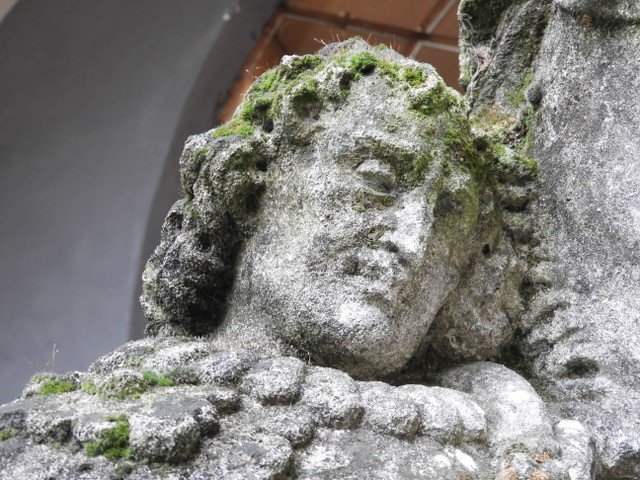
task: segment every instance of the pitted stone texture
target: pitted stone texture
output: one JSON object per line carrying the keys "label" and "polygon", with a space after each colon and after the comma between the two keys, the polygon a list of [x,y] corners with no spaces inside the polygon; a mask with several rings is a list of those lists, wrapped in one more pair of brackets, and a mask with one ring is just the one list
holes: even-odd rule
{"label": "pitted stone texture", "polygon": [[305,409],[285,407],[269,409],[258,423],[259,429],[267,433],[271,433],[279,435],[287,439],[291,444],[295,448],[301,447],[309,443],[313,438],[315,434],[315,418]]}
{"label": "pitted stone texture", "polygon": [[194,361],[208,356],[215,350],[210,342],[192,342],[188,343],[183,343],[165,348],[154,353],[142,361],[142,368],[163,374],[171,374],[179,368],[183,368],[188,365],[191,365]]}
{"label": "pitted stone texture", "polygon": [[131,404],[143,404],[145,412],[150,416],[161,418],[180,418],[185,415],[194,415],[204,407],[211,407],[215,408],[208,399],[208,389],[201,387],[191,389],[186,386],[177,386],[172,387],[160,387],[154,390],[150,390],[144,398],[132,400]]}
{"label": "pitted stone texture", "polygon": [[120,368],[124,368],[137,367],[141,366],[145,359],[160,349],[189,341],[185,338],[166,337],[157,339],[151,338],[146,338],[129,342],[104,355],[93,362],[89,369],[89,373],[98,374],[103,374],[108,373]]}
{"label": "pitted stone texture", "polygon": [[143,378],[143,372],[129,368],[125,369],[123,368],[111,372],[100,378],[95,382],[95,386],[102,395],[113,398],[124,398],[138,395],[146,390],[147,386]]}
{"label": "pitted stone texture", "polygon": [[[637,160],[640,156],[640,96],[629,93],[640,90],[640,37],[637,26],[640,18],[640,2],[624,0],[570,0],[506,2],[464,0],[459,12],[485,12],[480,17],[467,16],[461,32],[462,52],[482,52],[491,66],[477,75],[477,86],[469,94],[477,99],[472,115],[496,110],[524,120],[518,126],[527,136],[531,154],[539,163],[538,199],[533,201],[529,210],[535,222],[534,235],[542,242],[533,259],[553,264],[553,279],[539,277],[528,285],[530,299],[519,345],[521,361],[551,405],[557,415],[581,421],[596,440],[596,458],[602,478],[640,478],[640,387],[637,380],[640,376],[640,301],[637,293],[640,289],[640,216],[638,212],[640,181]],[[506,94],[526,90],[526,95],[518,105],[507,105]],[[521,50],[518,42],[535,30],[538,41]],[[493,97],[482,92],[499,92]],[[529,15],[535,8],[541,15]],[[481,31],[491,30],[483,39]],[[494,8],[501,3],[509,8]]]}
{"label": "pitted stone texture", "polygon": [[193,417],[200,427],[200,432],[204,435],[214,435],[219,429],[219,421],[220,415],[217,409],[210,405],[206,405],[197,408],[193,413]]}
{"label": "pitted stone texture", "polygon": [[474,442],[483,442],[487,437],[485,413],[468,394],[456,390],[437,387],[429,387],[421,385],[403,385],[397,389],[410,397],[417,405],[420,416],[420,422],[419,431],[421,435],[426,435],[445,443]]}
{"label": "pitted stone texture", "polygon": [[79,418],[75,423],[72,430],[74,438],[83,444],[86,443],[98,440],[105,431],[113,428],[114,424],[103,418],[92,416],[91,417]]}
{"label": "pitted stone texture", "polygon": [[567,471],[570,480],[574,480],[589,479],[594,477],[594,444],[586,428],[579,422],[572,420],[562,420],[555,425],[554,428],[558,441],[563,447],[563,454],[567,460]]}
{"label": "pitted stone texture", "polygon": [[483,464],[478,462],[462,451],[453,447],[444,447],[431,439],[419,438],[412,442],[407,442],[393,437],[377,435],[370,430],[359,430],[355,431],[322,429],[318,433],[318,438],[299,456],[296,464],[300,479],[331,480],[336,478],[354,480],[360,479],[383,480],[411,480],[426,479],[459,480],[463,478],[475,478],[483,469]]}
{"label": "pitted stone texture", "polygon": [[640,5],[635,0],[607,0],[606,2],[595,0],[555,0],[556,4],[570,12],[577,15],[586,15],[592,17],[590,21],[594,22],[603,19],[614,22],[619,21],[633,23],[640,21]]}
{"label": "pitted stone texture", "polygon": [[[7,479],[58,478],[111,478],[129,471],[128,479],[155,480],[161,475],[173,478],[257,480],[287,478],[330,479],[339,478],[366,479],[461,478],[492,480],[500,471],[515,472],[528,480],[539,473],[555,480],[570,471],[575,477],[590,469],[590,436],[576,421],[554,423],[547,446],[557,443],[559,448],[534,448],[537,444],[510,437],[507,449],[501,449],[494,442],[502,440],[505,426],[528,425],[530,410],[512,403],[511,392],[522,390],[524,379],[503,367],[489,375],[503,383],[496,385],[476,371],[469,376],[480,384],[477,400],[487,413],[488,427],[482,410],[469,394],[447,388],[410,385],[395,387],[379,382],[354,381],[348,374],[330,368],[309,366],[300,398],[294,405],[264,405],[236,386],[226,387],[207,384],[149,388],[136,397],[112,398],[77,391],[61,395],[34,396],[0,407],[0,422],[16,429],[15,437],[0,443],[0,470]],[[107,460],[104,456],[88,457],[84,449],[89,443],[104,438],[101,432],[114,426],[113,418],[126,418],[130,428],[129,442],[135,458]],[[504,392],[506,400],[481,397],[482,390]],[[38,461],[55,454],[56,460],[37,466]],[[469,388],[461,373],[456,375],[462,388]],[[95,380],[111,375],[93,373]],[[290,365],[290,358],[280,357],[280,361]],[[119,373],[119,363],[112,364]]]}
{"label": "pitted stone texture", "polygon": [[179,419],[171,419],[153,418],[134,414],[129,421],[131,429],[130,438],[131,447],[136,458],[157,461],[178,462],[186,460],[192,457],[197,449],[200,436],[200,428],[194,417],[186,416]]}
{"label": "pitted stone texture", "polygon": [[231,413],[239,409],[241,405],[241,398],[238,392],[229,388],[221,387],[211,387],[207,389],[207,399],[220,413]]}
{"label": "pitted stone texture", "polygon": [[503,238],[486,243],[486,258],[472,266],[438,314],[426,337],[425,342],[431,358],[447,365],[464,361],[479,360],[494,360],[500,358],[504,350],[513,340],[514,324],[523,314],[523,304],[519,289],[524,276],[525,266],[523,261],[518,259],[509,241]]}
{"label": "pitted stone texture", "polygon": [[0,411],[0,429],[8,429],[23,430],[25,426],[25,422],[29,406],[22,406],[24,407],[16,406],[15,408],[11,408],[11,404],[9,404],[8,408]]}
{"label": "pitted stone texture", "polygon": [[552,451],[557,450],[557,445],[553,439],[553,429],[552,418],[544,403],[529,383],[516,373],[501,365],[487,362],[478,362],[446,371],[441,377],[442,384],[447,387],[468,392],[475,401],[484,408],[491,433],[490,442],[493,448],[502,451],[517,443],[533,449]]}
{"label": "pitted stone texture", "polygon": [[288,441],[281,436],[257,433],[248,435],[241,432],[228,433],[202,443],[202,464],[194,469],[193,474],[197,479],[200,474],[204,478],[226,479],[233,480],[262,480],[284,478],[290,478],[290,474],[293,463],[293,451]]}
{"label": "pitted stone texture", "polygon": [[10,452],[10,446],[4,445],[9,442],[0,442],[0,480],[35,480],[58,479],[88,480],[113,478],[116,474],[110,462],[103,458],[94,460],[89,464],[85,456],[75,455],[47,445],[39,445],[17,448]]}
{"label": "pitted stone texture", "polygon": [[300,403],[310,408],[314,414],[319,425],[337,428],[354,428],[359,425],[363,411],[362,400],[356,382],[347,374],[338,370],[325,367],[309,367],[307,374]]}
{"label": "pitted stone texture", "polygon": [[364,407],[363,426],[378,432],[405,439],[412,439],[418,430],[420,424],[418,410],[411,397],[398,389],[394,388],[383,382],[358,382]]}
{"label": "pitted stone texture", "polygon": [[222,422],[222,430],[230,432],[254,432],[262,434],[277,435],[286,438],[294,448],[303,447],[311,441],[315,435],[317,418],[308,408],[299,405],[291,406],[264,406],[254,400],[246,398],[242,410],[234,415],[225,418]]}
{"label": "pitted stone texture", "polygon": [[241,378],[243,374],[247,372],[256,361],[256,357],[251,353],[247,351],[234,349],[235,350],[225,350],[214,353],[208,357],[198,361],[195,366],[200,382],[207,384],[232,385],[237,383]]}
{"label": "pitted stone texture", "polygon": [[300,359],[289,357],[277,357],[260,361],[250,369],[244,377],[240,386],[241,390],[265,404],[290,404],[297,401],[304,378],[305,366]]}
{"label": "pitted stone texture", "polygon": [[62,442],[68,439],[72,430],[72,415],[69,414],[60,416],[52,415],[47,412],[33,412],[26,417],[26,434],[36,442],[43,442],[47,441]]}

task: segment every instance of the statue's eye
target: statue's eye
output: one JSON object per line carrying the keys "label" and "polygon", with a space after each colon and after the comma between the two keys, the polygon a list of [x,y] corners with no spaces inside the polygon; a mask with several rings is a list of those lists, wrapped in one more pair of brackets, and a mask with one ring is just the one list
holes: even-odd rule
{"label": "statue's eye", "polygon": [[392,169],[388,164],[376,159],[368,159],[357,166],[356,171],[372,189],[386,193],[391,192],[396,184],[396,178]]}
{"label": "statue's eye", "polygon": [[385,209],[393,205],[396,201],[396,197],[392,192],[382,191],[376,188],[368,188],[359,189],[353,196],[352,205],[355,210],[360,211],[371,210],[369,209],[381,210]]}

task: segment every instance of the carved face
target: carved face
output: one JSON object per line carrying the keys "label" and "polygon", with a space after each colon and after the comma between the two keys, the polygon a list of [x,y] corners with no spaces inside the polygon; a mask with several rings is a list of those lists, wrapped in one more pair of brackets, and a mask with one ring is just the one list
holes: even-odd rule
{"label": "carved face", "polygon": [[[222,342],[263,350],[308,355],[313,362],[338,367],[360,377],[380,378],[402,368],[417,350],[442,304],[458,282],[459,272],[469,264],[472,238],[478,216],[478,184],[469,172],[468,151],[474,146],[463,103],[427,66],[418,72],[414,63],[361,70],[357,75],[347,68],[341,53],[324,63],[317,59],[293,83],[284,85],[266,133],[247,128],[247,139],[229,133],[243,120],[239,117],[223,130],[227,138],[217,141],[204,135],[191,139],[181,160],[185,200],[177,203],[166,221],[162,241],[146,268],[142,303],[150,320],[148,332],[208,333],[219,325],[216,334]],[[248,112],[255,112],[266,102],[263,96]],[[288,79],[290,69],[273,77]],[[388,63],[402,60],[390,52]]]}
{"label": "carved face", "polygon": [[[404,366],[425,335],[436,313],[457,281],[460,261],[454,245],[468,232],[446,220],[452,211],[455,217],[463,217],[466,201],[443,195],[442,159],[432,158],[416,178],[409,180],[402,166],[410,165],[412,170],[426,156],[418,131],[388,132],[385,108],[397,110],[397,105],[353,105],[327,119],[318,120],[323,126],[312,145],[282,153],[269,168],[269,177],[257,229],[243,250],[237,268],[235,285],[228,301],[230,308],[221,330],[221,337],[240,344],[254,344],[259,347],[265,336],[274,340],[278,348],[292,346],[297,353],[307,353],[313,362],[340,367],[362,377],[381,377]],[[470,191],[468,174],[450,174],[445,183],[455,184],[452,191]],[[451,236],[451,225],[459,233]],[[442,217],[436,222],[433,210]]]}

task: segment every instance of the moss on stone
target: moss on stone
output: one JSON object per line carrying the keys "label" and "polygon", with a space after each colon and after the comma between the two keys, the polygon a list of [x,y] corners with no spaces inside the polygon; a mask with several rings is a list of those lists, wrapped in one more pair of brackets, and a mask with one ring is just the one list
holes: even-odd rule
{"label": "moss on stone", "polygon": [[273,92],[282,86],[282,84],[292,80],[305,71],[316,69],[321,66],[323,62],[321,57],[317,55],[306,55],[298,57],[293,57],[287,65],[282,64],[267,71],[259,77],[255,84],[252,86],[251,91],[258,92]]}
{"label": "moss on stone", "polygon": [[85,445],[85,452],[92,457],[102,455],[110,460],[116,460],[122,458],[131,458],[133,455],[131,450],[129,441],[130,433],[130,427],[127,417],[122,415],[108,417],[107,421],[117,423],[113,428],[107,429],[100,433],[99,439],[93,442],[90,442]]}
{"label": "moss on stone", "polygon": [[378,64],[378,58],[369,52],[365,51],[354,54],[348,58],[348,66],[351,71],[355,74],[367,74],[371,73],[375,69]]}
{"label": "moss on stone", "polygon": [[312,77],[307,77],[298,86],[293,93],[293,98],[296,103],[313,101],[317,100],[319,95],[318,90],[318,83],[316,79]]}
{"label": "moss on stone", "polygon": [[425,73],[419,68],[409,67],[402,70],[401,79],[403,80],[413,87],[418,86],[424,83],[426,79]]}
{"label": "moss on stone", "polygon": [[380,72],[393,80],[398,80],[398,73],[400,69],[400,65],[385,59],[378,58],[377,63],[378,68]]}
{"label": "moss on stone", "polygon": [[143,380],[147,385],[152,386],[162,386],[166,387],[175,385],[174,381],[170,378],[166,376],[160,375],[152,371],[148,370],[143,372]]}
{"label": "moss on stone", "polygon": [[356,212],[363,212],[370,209],[379,210],[383,210],[393,205],[396,200],[394,196],[380,193],[364,193],[364,192],[356,195],[353,200],[352,207]]}
{"label": "moss on stone", "polygon": [[[299,57],[293,57],[288,62],[269,70],[260,76],[245,96],[245,100],[232,120],[232,133],[247,135],[254,133],[254,125],[261,125],[265,128],[271,128],[273,119],[279,114],[283,96],[293,94],[294,100],[303,103],[308,100],[319,98],[318,84],[314,76],[320,69],[324,63],[322,58],[317,55],[307,55]],[[229,134],[229,130],[224,130],[219,133],[217,128],[213,137]]]}
{"label": "moss on stone", "polygon": [[200,147],[195,151],[194,155],[194,159],[197,163],[201,164],[206,158],[206,156],[209,152],[211,150],[207,147]]}
{"label": "moss on stone", "polygon": [[121,365],[124,367],[139,367],[143,364],[145,356],[138,354],[136,355],[132,355],[128,357],[123,361]]}
{"label": "moss on stone", "polygon": [[322,64],[322,59],[320,56],[312,54],[313,55],[307,55],[296,57],[291,60],[287,73],[289,77],[294,77],[306,70],[312,70],[318,67]]}
{"label": "moss on stone", "polygon": [[410,108],[418,113],[429,116],[438,114],[461,102],[456,93],[452,91],[440,80],[435,86],[416,92],[410,96]]}
{"label": "moss on stone", "polygon": [[47,381],[49,381],[58,379],[58,375],[51,373],[39,373],[32,376],[28,383],[32,385],[38,384]]}
{"label": "moss on stone", "polygon": [[504,141],[503,134],[512,129],[518,124],[517,119],[512,115],[493,109],[485,109],[473,117],[473,124],[487,133],[496,134],[495,138],[499,141]]}
{"label": "moss on stone", "polygon": [[83,392],[92,395],[99,393],[95,384],[92,380],[88,380],[83,382],[82,383],[80,389]]}
{"label": "moss on stone", "polygon": [[534,159],[522,154],[515,150],[506,146],[497,144],[493,146],[494,160],[493,166],[495,175],[500,181],[508,183],[516,183],[533,180],[537,176],[538,168],[538,164]]}
{"label": "moss on stone", "polygon": [[11,427],[6,427],[2,429],[0,429],[0,441],[4,441],[8,440],[12,438],[17,434],[17,430]]}
{"label": "moss on stone", "polygon": [[112,378],[104,384],[97,388],[97,392],[104,398],[113,398],[121,400],[128,398],[138,399],[141,395],[147,391],[149,387],[147,383],[140,379],[136,378]]}
{"label": "moss on stone", "polygon": [[422,155],[417,158],[414,164],[413,169],[409,174],[408,179],[415,183],[419,182],[424,178],[424,173],[433,160],[433,156],[430,152]]}
{"label": "moss on stone", "polygon": [[50,379],[44,381],[37,392],[41,395],[53,395],[71,392],[78,389],[77,385],[69,381],[62,380],[56,379]]}
{"label": "moss on stone", "polygon": [[277,85],[279,81],[283,74],[284,68],[280,66],[269,70],[262,75],[260,77],[257,81],[252,88],[255,90],[262,92],[268,92],[273,90]]}
{"label": "moss on stone", "polygon": [[533,107],[529,106],[525,108],[522,114],[523,121],[522,122],[522,130],[524,131],[524,135],[520,144],[520,151],[525,154],[525,155],[529,153],[533,145],[533,132],[534,112]]}
{"label": "moss on stone", "polygon": [[507,100],[515,107],[519,107],[523,105],[526,101],[526,93],[527,89],[531,83],[532,79],[532,72],[528,71],[523,78],[521,85],[518,88],[511,91],[506,94]]}
{"label": "moss on stone", "polygon": [[228,122],[215,129],[213,132],[213,138],[216,138],[233,135],[238,135],[245,136],[253,134],[254,130],[247,120],[237,117],[232,119]]}

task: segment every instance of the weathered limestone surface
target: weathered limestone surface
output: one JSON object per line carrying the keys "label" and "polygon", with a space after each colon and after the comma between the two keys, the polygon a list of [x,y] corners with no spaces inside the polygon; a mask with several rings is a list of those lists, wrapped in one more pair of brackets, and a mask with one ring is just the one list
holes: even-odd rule
{"label": "weathered limestone surface", "polygon": [[[581,420],[596,438],[600,478],[640,478],[640,329],[640,208],[640,101],[636,93],[640,87],[640,3],[632,1],[559,0],[553,3],[534,1],[509,2],[511,7],[482,18],[491,18],[491,35],[484,38],[472,29],[476,20],[493,2],[465,2],[461,12],[468,14],[468,28],[462,28],[467,71],[473,71],[473,52],[482,52],[490,65],[474,77],[474,111],[480,116],[492,111],[523,118],[530,135],[530,153],[539,163],[538,200],[531,206],[539,242],[529,276],[528,312],[522,326],[520,349],[529,376],[536,379],[558,414]],[[508,93],[521,90],[522,97]],[[521,53],[514,56],[514,45]]]}
{"label": "weathered limestone surface", "polygon": [[[338,369],[309,365],[288,357],[262,357],[246,350],[232,350],[210,341],[189,337],[151,338],[128,343],[96,361],[87,372],[64,376],[36,376],[21,399],[0,407],[0,427],[13,429],[15,435],[0,444],[0,479],[80,478],[85,479],[119,478],[144,479],[158,478],[237,479],[293,478],[314,479],[418,479],[503,478],[587,478],[591,464],[589,436],[579,422],[556,419],[526,380],[505,367],[492,363],[476,363],[444,373],[443,384],[455,384],[457,389],[409,383],[398,387],[381,382],[358,381]],[[69,381],[69,393],[47,395],[35,394],[54,381]],[[145,366],[165,364],[150,375]],[[124,440],[114,434],[117,427],[125,432]],[[244,358],[243,368],[238,368],[238,358]]]}
{"label": "weathered limestone surface", "polygon": [[327,46],[317,55],[289,58],[257,80],[229,124],[189,139],[180,161],[184,196],[168,212],[160,244],[145,269],[142,303],[149,321],[147,338],[126,344],[96,361],[87,372],[36,375],[20,399],[0,407],[0,478],[390,479],[613,480],[640,478],[638,249],[639,215],[640,103],[634,94],[640,86],[640,9],[634,1],[465,0],[460,8],[462,82],[468,86],[466,98],[446,87],[433,69],[357,39]]}

